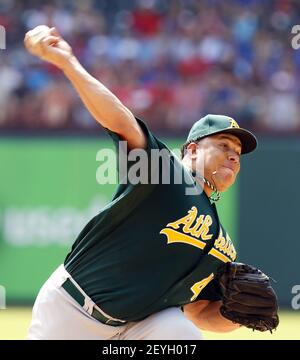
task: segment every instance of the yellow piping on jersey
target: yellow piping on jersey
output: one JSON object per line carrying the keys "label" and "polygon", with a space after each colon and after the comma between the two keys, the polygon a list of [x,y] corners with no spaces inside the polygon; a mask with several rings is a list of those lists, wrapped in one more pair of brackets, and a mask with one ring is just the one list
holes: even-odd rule
{"label": "yellow piping on jersey", "polygon": [[166,235],[168,240],[166,244],[175,243],[186,243],[201,249],[205,249],[206,243],[202,241],[195,239],[192,237],[177,231],[176,231],[172,229],[166,228],[162,230],[161,229],[160,234],[164,234]]}
{"label": "yellow piping on jersey", "polygon": [[233,261],[233,260],[229,258],[214,248],[212,248],[209,252],[208,254],[213,256],[217,258],[223,262],[229,262]]}

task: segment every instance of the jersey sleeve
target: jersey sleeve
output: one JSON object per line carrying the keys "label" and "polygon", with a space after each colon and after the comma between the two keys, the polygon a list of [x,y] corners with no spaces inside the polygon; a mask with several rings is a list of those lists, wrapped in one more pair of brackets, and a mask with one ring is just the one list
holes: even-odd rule
{"label": "jersey sleeve", "polygon": [[[159,173],[162,165],[161,163],[153,161],[153,157],[155,156],[155,151],[159,152],[164,149],[163,157],[166,162],[174,155],[169,148],[152,133],[144,122],[138,118],[135,118],[145,135],[147,143],[145,149],[136,149],[128,150],[127,143],[120,135],[106,128],[105,129],[108,134],[112,139],[116,149],[118,180],[119,185],[123,185],[129,183],[132,185],[143,184],[151,184],[151,174]],[[122,190],[124,190],[124,186],[122,186]]]}
{"label": "jersey sleeve", "polygon": [[[147,143],[146,151],[148,151],[152,149],[159,149],[163,147],[166,147],[166,145],[156,138],[156,136],[151,132],[146,124],[140,119],[136,117],[137,118],[135,118],[142,130],[146,137]],[[112,131],[107,128],[104,128],[105,130],[112,139],[117,150],[119,151],[120,147],[120,142],[126,142],[120,135],[115,132]]]}

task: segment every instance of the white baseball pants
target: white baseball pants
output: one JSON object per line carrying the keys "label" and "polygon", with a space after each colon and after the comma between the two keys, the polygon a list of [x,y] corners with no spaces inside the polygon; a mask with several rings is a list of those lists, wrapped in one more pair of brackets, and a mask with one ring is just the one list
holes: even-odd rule
{"label": "white baseball pants", "polygon": [[33,340],[36,339],[94,340],[200,340],[202,337],[200,330],[189,320],[184,315],[180,308],[172,307],[156,313],[139,322],[130,322],[117,327],[104,324],[95,319],[68,294],[61,286],[67,277],[71,278],[62,264],[50,277],[43,286],[38,295],[33,308],[32,319],[28,332],[27,339]]}

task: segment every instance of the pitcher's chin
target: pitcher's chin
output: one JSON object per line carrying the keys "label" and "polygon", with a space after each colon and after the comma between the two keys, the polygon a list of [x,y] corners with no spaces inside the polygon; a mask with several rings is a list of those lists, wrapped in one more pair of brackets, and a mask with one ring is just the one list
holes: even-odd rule
{"label": "pitcher's chin", "polygon": [[236,177],[234,171],[228,168],[223,167],[223,168],[219,170],[218,178],[213,179],[215,182],[215,186],[217,187],[218,191],[222,192],[225,191],[235,183]]}

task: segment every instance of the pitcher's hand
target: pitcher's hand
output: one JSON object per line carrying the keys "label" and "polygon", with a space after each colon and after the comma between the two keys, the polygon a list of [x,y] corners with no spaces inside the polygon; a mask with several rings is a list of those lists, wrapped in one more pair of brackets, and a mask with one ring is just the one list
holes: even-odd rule
{"label": "pitcher's hand", "polygon": [[63,70],[67,65],[73,55],[71,46],[60,36],[58,32],[54,27],[50,28],[45,25],[39,25],[25,34],[24,43],[27,50],[33,55],[39,57],[39,58],[52,64]]}

